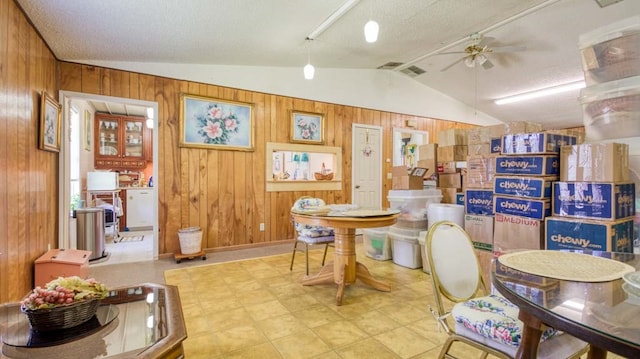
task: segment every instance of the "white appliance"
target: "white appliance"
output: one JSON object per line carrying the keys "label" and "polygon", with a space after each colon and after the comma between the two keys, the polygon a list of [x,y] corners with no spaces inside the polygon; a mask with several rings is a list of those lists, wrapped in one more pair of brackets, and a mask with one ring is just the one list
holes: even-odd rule
{"label": "white appliance", "polygon": [[87,172],[87,191],[113,191],[118,189],[119,185],[119,178],[117,172],[112,172],[97,171],[93,172]]}
{"label": "white appliance", "polygon": [[153,227],[153,199],[154,189],[150,188],[146,189],[127,189],[126,194],[126,227],[131,230],[136,229],[149,229]]}

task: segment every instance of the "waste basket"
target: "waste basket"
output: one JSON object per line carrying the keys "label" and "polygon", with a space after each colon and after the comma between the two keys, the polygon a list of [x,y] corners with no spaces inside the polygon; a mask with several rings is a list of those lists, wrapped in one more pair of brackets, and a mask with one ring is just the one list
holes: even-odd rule
{"label": "waste basket", "polygon": [[105,241],[105,213],[104,208],[94,208],[80,208],[75,210],[73,215],[76,219],[77,241],[77,249],[91,251],[92,253],[89,258],[90,261],[104,257]]}

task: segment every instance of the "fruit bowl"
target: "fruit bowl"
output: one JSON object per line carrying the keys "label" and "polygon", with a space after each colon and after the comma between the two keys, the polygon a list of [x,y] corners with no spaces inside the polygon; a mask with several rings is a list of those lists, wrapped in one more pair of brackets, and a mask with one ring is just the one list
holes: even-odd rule
{"label": "fruit bowl", "polygon": [[102,299],[106,297],[108,291],[106,287],[93,279],[83,279],[76,277],[60,277],[48,283],[43,287],[36,287],[21,303],[21,311],[26,315],[33,330],[40,331],[50,331],[71,328],[86,322],[94,316]]}

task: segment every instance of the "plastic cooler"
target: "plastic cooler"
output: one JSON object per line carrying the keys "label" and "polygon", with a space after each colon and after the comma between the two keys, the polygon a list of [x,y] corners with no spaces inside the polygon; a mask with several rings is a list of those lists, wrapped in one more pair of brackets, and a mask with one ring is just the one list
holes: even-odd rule
{"label": "plastic cooler", "polygon": [[391,244],[387,236],[389,227],[383,227],[379,228],[375,228],[363,229],[363,241],[365,250],[368,257],[378,260],[388,260],[392,258]]}
{"label": "plastic cooler", "polygon": [[425,273],[430,274],[430,270],[428,258],[426,254],[426,239],[428,231],[420,231],[418,237],[418,242],[420,246],[420,250],[422,262],[422,268]]}
{"label": "plastic cooler", "polygon": [[395,226],[390,226],[387,235],[392,244],[392,259],[394,263],[404,267],[414,269],[422,267],[422,259],[420,246],[418,242],[418,237],[421,230],[406,229]]}
{"label": "plastic cooler", "polygon": [[441,190],[437,189],[423,189],[421,190],[390,190],[387,197],[390,203],[390,208],[400,210],[402,214],[399,220],[426,220],[426,209],[430,203],[440,203],[442,198]]}

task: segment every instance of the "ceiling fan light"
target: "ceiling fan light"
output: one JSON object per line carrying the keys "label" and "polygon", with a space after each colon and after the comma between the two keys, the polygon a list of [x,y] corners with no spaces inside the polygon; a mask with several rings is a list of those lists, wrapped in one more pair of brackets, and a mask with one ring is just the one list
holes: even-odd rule
{"label": "ceiling fan light", "polygon": [[466,57],[464,61],[465,65],[468,67],[473,68],[475,65],[474,59],[471,57]]}
{"label": "ceiling fan light", "polygon": [[377,41],[379,30],[379,26],[377,22],[373,20],[370,20],[365,24],[364,29],[365,38],[366,42],[371,43],[373,43]]}
{"label": "ceiling fan light", "polygon": [[309,63],[303,69],[305,79],[310,80],[314,78],[315,69],[314,66]]}
{"label": "ceiling fan light", "polygon": [[475,58],[475,60],[476,64],[480,65],[484,64],[487,60],[487,58],[486,56],[482,54],[478,54]]}

